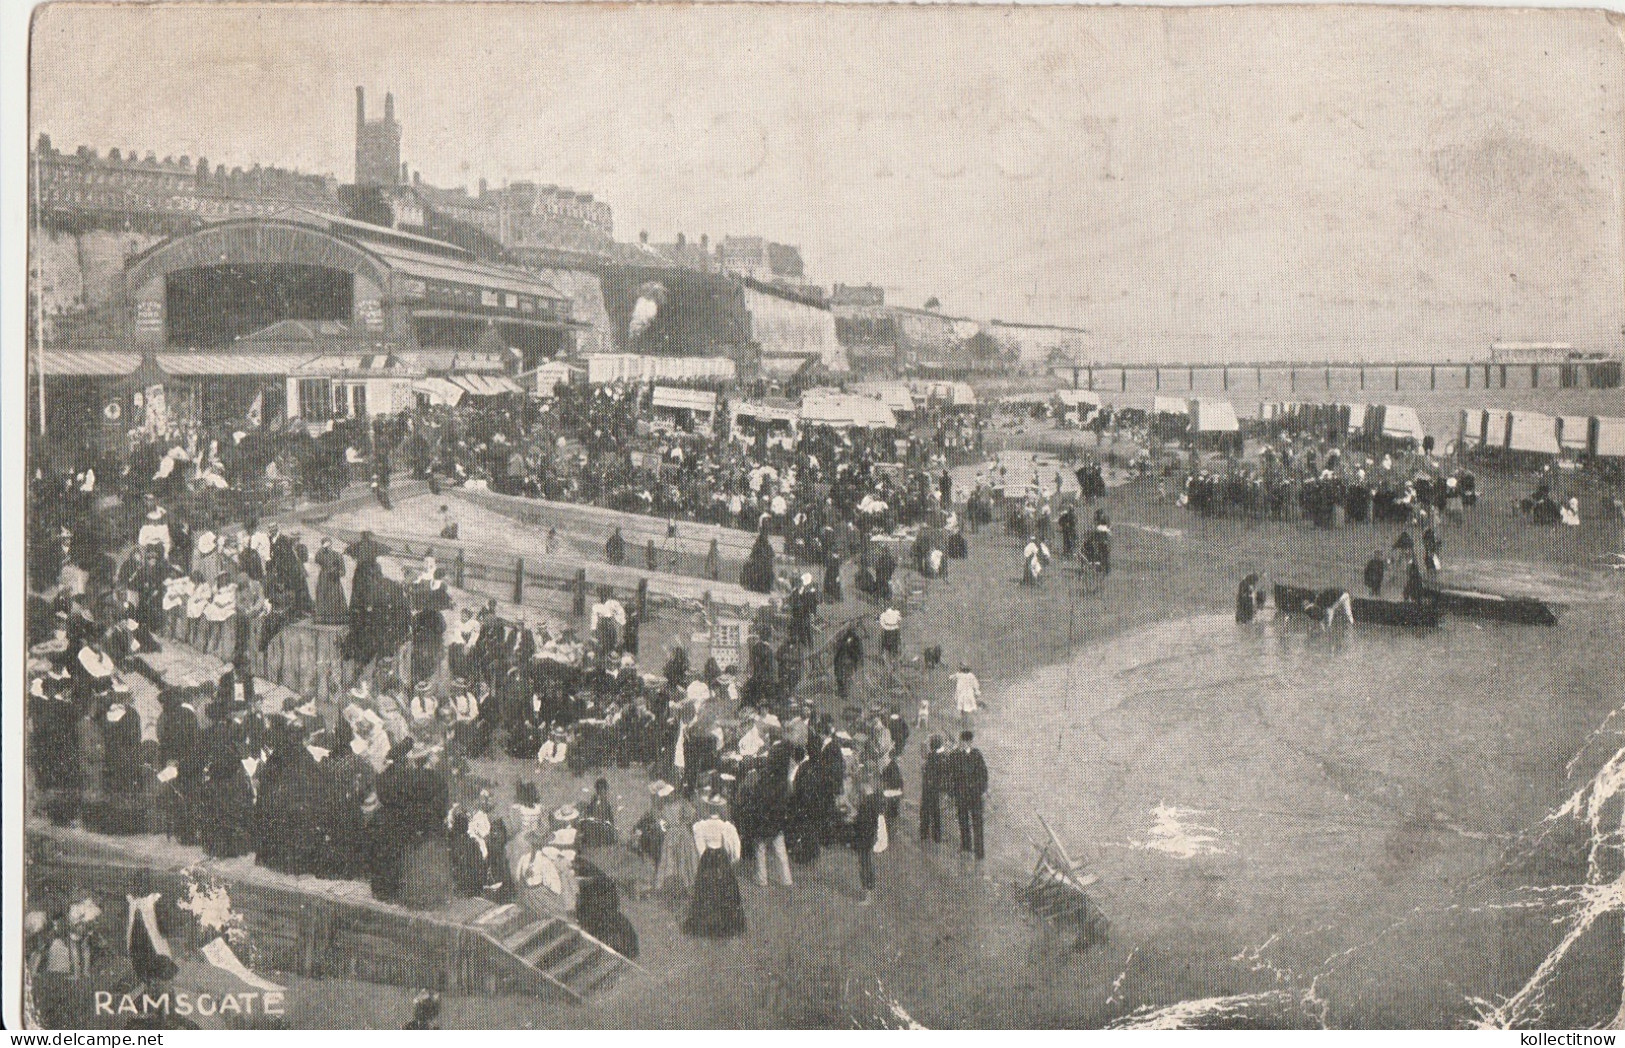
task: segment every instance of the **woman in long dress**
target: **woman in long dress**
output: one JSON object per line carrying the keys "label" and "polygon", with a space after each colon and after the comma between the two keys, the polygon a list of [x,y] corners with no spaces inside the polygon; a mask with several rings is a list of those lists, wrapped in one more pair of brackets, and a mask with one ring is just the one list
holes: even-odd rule
{"label": "woman in long dress", "polygon": [[436,908],[446,904],[453,895],[453,875],[447,831],[449,792],[447,782],[433,765],[438,754],[433,749],[409,755],[411,765],[403,789],[405,805],[405,848],[402,861],[401,904],[420,909]]}
{"label": "woman in long dress", "polygon": [[582,850],[612,846],[617,842],[613,799],[606,779],[598,778],[594,785],[594,794],[583,810],[579,830],[578,848]]}
{"label": "woman in long dress", "polygon": [[426,567],[427,577],[413,586],[413,597],[411,674],[413,683],[431,680],[435,676],[440,664],[444,647],[443,638],[445,629],[444,612],[453,605],[442,579],[436,577],[437,568]]}
{"label": "woman in long dress", "polygon": [[342,582],[345,572],[345,562],[341,553],[334,549],[330,538],[324,538],[314,559],[319,570],[314,605],[315,623],[326,625],[342,625],[347,622],[348,613]]}
{"label": "woman in long dress", "polygon": [[662,840],[654,884],[655,892],[666,890],[681,898],[686,898],[693,889],[697,872],[699,856],[692,830],[696,812],[691,802],[681,795],[672,795],[662,813],[667,828]]}
{"label": "woman in long dress", "polygon": [[581,929],[623,956],[635,959],[639,952],[639,941],[635,928],[620,909],[618,889],[613,881],[594,865],[578,859],[577,864],[580,880],[575,916]]}
{"label": "woman in long dress", "polygon": [[200,833],[205,850],[213,858],[231,858],[245,854],[253,848],[250,836],[254,807],[254,789],[238,745],[230,737],[231,723],[227,722],[214,724],[205,735],[205,766],[200,794],[202,813]]}
{"label": "woman in long dress", "polygon": [[539,828],[510,842],[512,880],[520,902],[532,914],[545,918],[570,914],[576,908],[578,887],[573,867],[575,850],[546,843],[550,838],[550,831]]}
{"label": "woman in long dress", "polygon": [[738,881],[734,869],[741,852],[739,836],[734,826],[724,818],[726,802],[714,796],[706,801],[707,816],[693,825],[692,831],[699,858],[692,900],[680,927],[686,935],[710,938],[730,938],[744,933],[745,921]]}
{"label": "woman in long dress", "polygon": [[318,836],[320,843],[316,857],[316,875],[348,880],[362,876],[366,873],[367,829],[362,807],[373,788],[374,770],[364,757],[353,749],[353,731],[348,722],[340,716],[333,731],[332,751],[320,762],[318,781]]}

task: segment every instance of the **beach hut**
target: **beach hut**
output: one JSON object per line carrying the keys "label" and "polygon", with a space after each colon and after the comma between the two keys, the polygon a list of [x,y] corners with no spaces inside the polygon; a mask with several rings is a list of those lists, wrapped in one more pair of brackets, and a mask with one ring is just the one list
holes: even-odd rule
{"label": "beach hut", "polygon": [[1589,447],[1591,419],[1585,416],[1559,416],[1556,420],[1556,432],[1558,445],[1563,454],[1576,456],[1587,454]]}
{"label": "beach hut", "polygon": [[1625,458],[1625,418],[1613,417],[1592,417],[1589,426],[1589,454],[1599,458]]}
{"label": "beach hut", "polygon": [[1557,421],[1551,416],[1530,412],[1513,411],[1508,413],[1506,448],[1508,452],[1533,455],[1559,455],[1561,450],[1557,434]]}
{"label": "beach hut", "polygon": [[1219,400],[1191,399],[1189,403],[1189,415],[1191,419],[1191,432],[1198,435],[1219,434],[1230,434],[1239,432],[1239,422],[1231,402]]}

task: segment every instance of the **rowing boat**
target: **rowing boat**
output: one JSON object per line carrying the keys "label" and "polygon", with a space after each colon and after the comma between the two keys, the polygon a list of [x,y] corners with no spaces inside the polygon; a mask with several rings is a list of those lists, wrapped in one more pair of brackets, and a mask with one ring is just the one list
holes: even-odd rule
{"label": "rowing boat", "polygon": [[1550,607],[1538,599],[1527,597],[1512,597],[1472,590],[1425,586],[1423,599],[1452,614],[1524,625],[1556,625],[1557,618]]}
{"label": "rowing boat", "polygon": [[[1411,627],[1437,627],[1440,622],[1440,609],[1432,604],[1353,597],[1351,601],[1355,623],[1365,625],[1385,625]],[[1273,588],[1277,614],[1292,616],[1306,613],[1307,606],[1317,603],[1319,590],[1277,583]]]}
{"label": "rowing boat", "polygon": [[1355,623],[1430,628],[1440,626],[1441,611],[1436,605],[1413,602],[1354,597],[1351,601]]}

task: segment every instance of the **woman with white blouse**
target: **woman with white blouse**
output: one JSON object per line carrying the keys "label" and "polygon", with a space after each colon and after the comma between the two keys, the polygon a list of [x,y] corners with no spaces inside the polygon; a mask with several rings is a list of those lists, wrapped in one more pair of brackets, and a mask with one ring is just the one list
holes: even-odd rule
{"label": "woman with white blouse", "polygon": [[704,816],[693,825],[692,832],[699,859],[692,900],[681,927],[686,934],[711,938],[731,938],[744,932],[745,922],[738,881],[733,867],[741,855],[741,843],[736,827],[726,819],[727,803],[721,797],[710,797],[703,802]]}

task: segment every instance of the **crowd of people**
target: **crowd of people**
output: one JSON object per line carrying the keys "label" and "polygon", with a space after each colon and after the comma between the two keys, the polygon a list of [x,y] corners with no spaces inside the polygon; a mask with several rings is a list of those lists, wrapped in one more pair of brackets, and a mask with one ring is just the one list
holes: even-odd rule
{"label": "crowd of people", "polygon": [[[471,894],[573,916],[585,930],[631,957],[639,948],[618,901],[628,882],[594,863],[595,848],[628,847],[648,864],[642,887],[676,899],[688,934],[733,936],[744,926],[735,865],[760,884],[772,869],[786,886],[822,855],[855,853],[861,900],[872,898],[877,860],[898,832],[909,724],[899,711],[876,705],[835,718],[800,701],[796,684],[821,598],[840,600],[842,554],[856,561],[855,587],[882,602],[880,659],[901,657],[892,579],[907,530],[915,570],[935,575],[967,550],[961,518],[988,519],[956,507],[944,446],[971,447],[974,424],[946,416],[929,421],[929,441],[815,428],[792,443],[742,442],[648,428],[630,390],[561,391],[551,405],[418,413],[322,428],[277,427],[133,433],[123,455],[54,460],[31,477],[29,769],[37,813],[50,821],[116,835],[158,833],[220,860],[242,857],[287,874],[368,881],[376,899],[426,909]],[[399,580],[384,575],[393,552],[367,532],[347,546],[281,529],[268,512],[280,493],[329,498],[356,480],[369,480],[386,507],[392,461],[437,485],[470,484],[679,518],[743,524],[759,534],[742,582],[785,595],[782,636],[760,622],[737,676],[711,660],[695,668],[681,645],[648,660],[638,633],[645,610],[601,591],[582,629],[453,597],[445,569],[430,558],[405,563]],[[940,841],[943,795],[954,801],[966,853],[983,856],[981,804],[988,778],[967,723],[959,745],[937,735],[922,742],[921,840]],[[342,628],[343,702],[334,704],[255,694],[276,635],[302,620]],[[648,779],[650,809],[631,827],[620,826],[603,778],[586,806],[543,810],[538,787],[553,775],[586,776],[611,767],[640,770]],[[209,685],[173,686],[141,659],[173,643],[209,653],[226,668]],[[778,577],[770,534],[824,572]],[[135,692],[155,692],[157,715],[148,725]],[[864,659],[858,643],[842,655],[846,680]],[[511,801],[495,781],[518,771]],[[980,482],[969,504],[989,498]]]}
{"label": "crowd of people", "polygon": [[1452,466],[1423,451],[1392,451],[1379,457],[1311,443],[1295,444],[1289,438],[1263,446],[1256,466],[1230,460],[1224,470],[1210,470],[1193,461],[1178,501],[1200,515],[1280,520],[1303,519],[1327,528],[1344,523],[1407,523],[1421,510],[1435,510],[1458,522],[1477,499],[1477,480],[1471,470]]}

